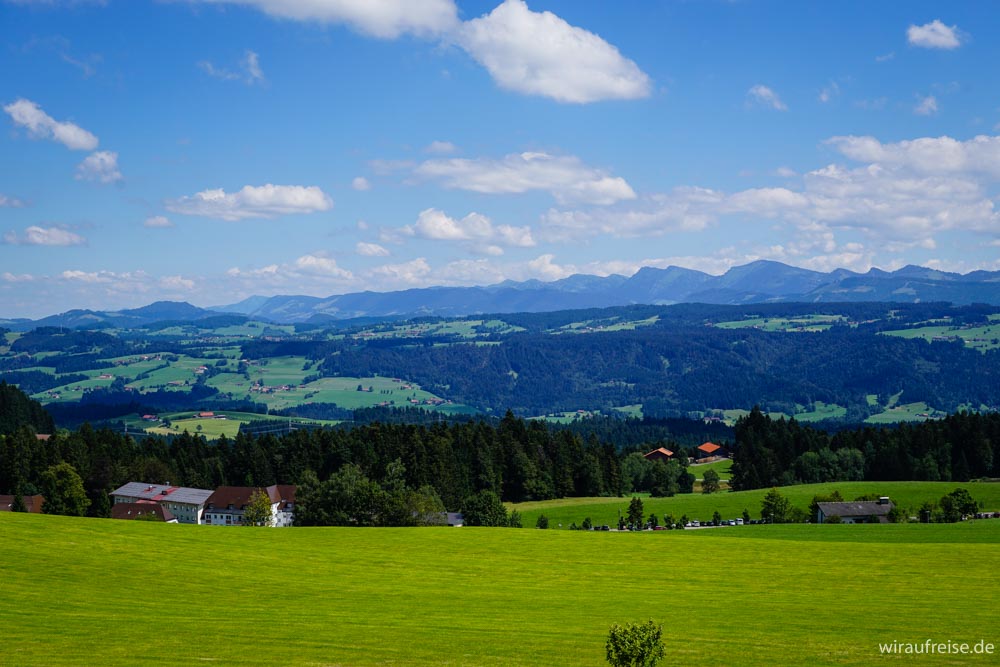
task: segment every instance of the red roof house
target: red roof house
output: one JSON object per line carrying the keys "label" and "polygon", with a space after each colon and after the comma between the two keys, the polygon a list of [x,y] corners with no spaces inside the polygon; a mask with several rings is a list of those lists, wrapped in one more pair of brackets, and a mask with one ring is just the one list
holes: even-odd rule
{"label": "red roof house", "polygon": [[644,454],[644,458],[650,461],[668,461],[673,456],[674,452],[663,447],[661,447]]}

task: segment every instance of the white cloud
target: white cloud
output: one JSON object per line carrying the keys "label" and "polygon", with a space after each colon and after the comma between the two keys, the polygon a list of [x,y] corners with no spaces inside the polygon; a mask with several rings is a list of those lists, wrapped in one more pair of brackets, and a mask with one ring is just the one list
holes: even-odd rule
{"label": "white cloud", "polygon": [[828,103],[835,97],[839,96],[840,92],[840,86],[835,82],[831,82],[822,89],[818,97],[819,101],[823,103]]}
{"label": "white cloud", "polygon": [[457,23],[457,10],[453,0],[188,0],[193,3],[210,4],[232,4],[255,8],[277,18],[328,23],[346,24],[356,31],[378,38],[391,39],[407,33],[422,36],[434,36],[453,29]]}
{"label": "white cloud", "polygon": [[797,172],[790,168],[785,166],[781,166],[775,170],[775,174],[781,177],[785,178],[789,178],[797,176]]}
{"label": "white cloud", "polygon": [[551,209],[541,217],[541,236],[552,242],[569,241],[595,235],[608,235],[627,238],[663,235],[676,232],[695,232],[704,230],[717,219],[717,209],[725,200],[724,193],[708,189],[695,187],[679,187],[667,194],[658,194],[645,197],[636,204],[624,207],[563,211]]}
{"label": "white cloud", "polygon": [[622,56],[616,48],[594,33],[571,25],[551,12],[532,12],[523,0],[506,0],[489,14],[466,22],[455,32],[453,39],[474,59],[486,68],[500,87],[516,92],[547,97],[566,103],[588,103],[602,100],[643,98],[650,94],[651,83],[649,77],[632,61]]}
{"label": "white cloud", "polygon": [[459,149],[453,143],[445,141],[438,141],[436,140],[424,148],[424,152],[435,154],[450,154],[455,152]]}
{"label": "white cloud", "polygon": [[757,84],[750,88],[747,93],[748,101],[755,104],[780,111],[787,111],[788,108],[776,92],[767,86],[761,84]]}
{"label": "white cloud", "polygon": [[885,54],[879,55],[875,57],[875,62],[880,63],[887,62],[893,60],[895,57],[895,52],[890,52]]}
{"label": "white cloud", "polygon": [[365,177],[359,176],[352,180],[351,186],[354,190],[361,191],[366,191],[371,189],[371,185],[369,181]]}
{"label": "white cloud", "polygon": [[935,96],[931,95],[931,96],[922,97],[918,98],[919,101],[913,110],[914,114],[926,116],[936,114],[938,110],[938,104]]}
{"label": "white cloud", "polygon": [[358,242],[356,245],[356,253],[362,256],[373,257],[382,257],[389,256],[391,253],[384,247],[378,244],[365,242]]}
{"label": "white cloud", "polygon": [[6,233],[3,238],[4,244],[15,245],[64,246],[77,246],[87,244],[86,239],[66,229],[58,227],[45,228],[37,226],[30,226],[24,230],[24,234],[20,236],[13,230]]}
{"label": "white cloud", "polygon": [[990,194],[1000,178],[1000,137],[981,136],[962,142],[949,137],[925,138],[885,145],[872,137],[845,137],[830,138],[827,144],[861,166],[831,164],[803,175],[799,186],[757,188],[729,193],[694,187],[677,188],[668,194],[645,196],[638,203],[588,210],[551,210],[542,216],[540,235],[548,241],[581,240],[591,236],[648,237],[685,231],[696,231],[730,220],[744,224],[766,220],[791,225],[799,237],[780,246],[769,255],[780,260],[782,252],[800,264],[809,248],[831,258],[839,247],[845,257],[853,254],[855,265],[871,260],[871,251],[863,256],[834,242],[833,230],[843,230],[879,240],[881,249],[910,247],[927,250],[937,246],[933,235],[951,230],[994,235],[1000,227],[1000,213]]}
{"label": "white cloud", "polygon": [[462,242],[469,249],[474,252],[492,255],[504,254],[503,247],[532,247],[536,245],[529,227],[515,227],[507,225],[494,225],[488,217],[474,212],[459,220],[450,217],[440,210],[431,208],[421,212],[415,224],[401,229],[403,234],[424,239]]}
{"label": "white cloud", "polygon": [[175,226],[169,219],[164,216],[153,216],[148,218],[143,222],[143,226],[147,228],[171,228]]}
{"label": "white cloud", "polygon": [[11,117],[15,124],[28,130],[30,136],[39,139],[50,139],[60,143],[72,150],[92,150],[98,146],[98,138],[93,134],[73,123],[57,121],[43,111],[37,103],[22,98],[3,107],[4,111]]}
{"label": "white cloud", "polygon": [[185,278],[179,275],[173,276],[165,276],[159,279],[158,284],[162,289],[177,291],[190,291],[194,289],[196,284],[193,280]]}
{"label": "white cloud", "polygon": [[318,254],[310,254],[299,257],[293,264],[294,269],[301,273],[341,279],[350,279],[354,277],[351,272],[340,267],[334,259]]}
{"label": "white cloud", "polygon": [[919,26],[911,24],[907,30],[907,39],[910,44],[917,47],[949,50],[957,48],[962,45],[962,38],[956,25],[948,26],[936,19],[932,22]]}
{"label": "white cloud", "polygon": [[0,276],[0,280],[10,283],[20,283],[31,282],[35,280],[34,276],[30,274],[14,274],[10,272],[3,272]]}
{"label": "white cloud", "polygon": [[18,199],[13,197],[9,197],[3,194],[0,194],[0,208],[20,208],[25,206],[24,202]]}
{"label": "white cloud", "polygon": [[259,63],[259,55],[251,50],[247,50],[242,61],[243,68],[251,82],[261,82],[265,80],[264,75]]}
{"label": "white cloud", "polygon": [[510,154],[500,160],[486,158],[474,159],[441,159],[426,161],[415,168],[415,175],[441,180],[445,187],[490,194],[517,194],[538,190],[550,192],[559,202],[576,202],[605,205],[636,198],[636,194],[623,178],[610,176],[607,172],[584,165],[579,158],[572,156],[554,156],[544,153],[527,152],[519,154]]}
{"label": "white cloud", "polygon": [[217,67],[209,61],[202,61],[198,63],[198,67],[211,77],[231,81],[241,81],[249,85],[266,82],[259,60],[259,55],[251,50],[247,50],[239,64],[240,71],[234,71],[224,68]]}
{"label": "white cloud", "polygon": [[333,205],[332,199],[317,186],[277,185],[268,184],[261,186],[245,186],[235,193],[227,193],[222,189],[212,189],[166,202],[166,209],[184,215],[194,215],[232,221],[250,218],[271,218],[282,215],[311,213],[329,210]]}
{"label": "white cloud", "polygon": [[884,144],[874,137],[849,135],[832,137],[826,143],[845,156],[855,161],[897,167],[923,174],[985,174],[995,179],[1000,179],[1000,136],[979,135],[964,142],[947,136],[927,137]]}
{"label": "white cloud", "polygon": [[75,178],[79,180],[93,181],[108,184],[119,181],[123,178],[117,163],[118,153],[109,151],[99,151],[91,154],[78,165]]}
{"label": "white cloud", "polygon": [[370,270],[369,275],[380,281],[382,289],[395,289],[428,285],[427,280],[430,276],[432,271],[431,267],[425,258],[421,257],[404,263],[381,265]]}

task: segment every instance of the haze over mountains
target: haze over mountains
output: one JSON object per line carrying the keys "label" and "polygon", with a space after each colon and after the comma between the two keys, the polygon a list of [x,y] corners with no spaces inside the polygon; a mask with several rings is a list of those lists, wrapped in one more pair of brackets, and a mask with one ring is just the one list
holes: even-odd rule
{"label": "haze over mountains", "polygon": [[453,317],[485,313],[542,312],[571,309],[640,304],[665,305],[687,302],[732,305],[781,302],[910,302],[946,301],[956,304],[986,303],[1000,306],[1000,272],[975,271],[964,275],[910,265],[892,272],[874,269],[862,274],[843,269],[823,273],[763,260],[732,268],[720,276],[674,266],[663,269],[645,267],[629,278],[617,274],[605,277],[578,274],[554,282],[510,281],[483,287],[435,287],[389,292],[360,292],[322,298],[302,295],[254,296],[233,304],[201,308],[182,302],[158,302],[141,308],[110,312],[75,310],[37,320],[0,320],[0,326],[19,328],[34,326],[139,326],[165,320],[193,321],[227,312],[279,323],[318,323],[357,318],[399,318],[423,316]]}

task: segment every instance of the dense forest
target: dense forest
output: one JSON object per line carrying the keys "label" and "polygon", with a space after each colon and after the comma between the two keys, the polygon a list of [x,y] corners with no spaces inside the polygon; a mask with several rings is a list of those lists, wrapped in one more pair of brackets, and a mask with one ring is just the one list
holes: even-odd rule
{"label": "dense forest", "polygon": [[840,430],[833,434],[804,425],[794,420],[772,419],[756,408],[736,424],[731,485],[734,491],[802,483],[861,480],[892,481],[896,480],[961,481],[986,477],[1000,477],[1000,414],[957,413],[940,420],[928,421],[914,425],[901,424],[894,428],[859,427]]}
{"label": "dense forest", "polygon": [[795,412],[795,405],[810,405],[818,401],[848,406],[847,422],[862,422],[872,409],[866,396],[875,395],[883,405],[889,397],[905,390],[907,401],[922,401],[951,413],[964,404],[994,406],[1000,393],[1000,349],[983,353],[955,343],[936,343],[884,336],[839,326],[824,332],[804,334],[697,326],[653,326],[631,331],[601,332],[579,335],[520,334],[507,336],[500,345],[455,344],[447,346],[345,346],[333,354],[320,354],[319,371],[326,375],[363,376],[378,374],[405,377],[444,397],[487,410],[527,415],[580,408],[603,409],[641,403],[645,414],[658,417],[677,416],[710,408],[748,407],[760,403],[772,411]]}

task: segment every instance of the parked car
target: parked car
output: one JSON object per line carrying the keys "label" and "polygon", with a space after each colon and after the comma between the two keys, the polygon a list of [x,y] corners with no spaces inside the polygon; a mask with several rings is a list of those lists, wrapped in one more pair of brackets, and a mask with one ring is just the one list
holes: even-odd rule
{"label": "parked car", "polygon": [[744,525],[744,522],[743,518],[739,518],[735,519],[735,525]]}
{"label": "parked car", "polygon": [[692,527],[700,527],[700,525],[701,525],[699,520],[693,520],[691,523]]}

